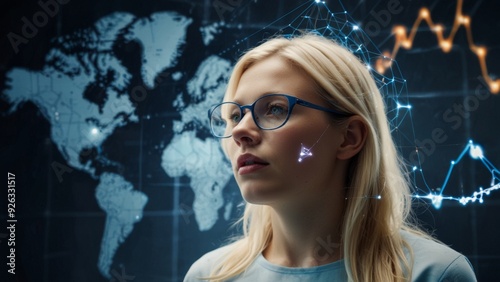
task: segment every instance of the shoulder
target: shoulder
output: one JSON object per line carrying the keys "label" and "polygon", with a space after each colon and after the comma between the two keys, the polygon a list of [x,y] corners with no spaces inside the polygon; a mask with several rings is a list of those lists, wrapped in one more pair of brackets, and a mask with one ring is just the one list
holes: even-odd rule
{"label": "shoulder", "polygon": [[475,275],[469,260],[463,255],[457,252],[451,248],[445,245],[429,239],[413,234],[406,232],[402,233],[406,241],[411,247],[413,251],[413,262],[412,281],[476,281]]}
{"label": "shoulder", "polygon": [[230,251],[231,245],[228,245],[214,250],[207,253],[194,262],[191,266],[184,278],[184,282],[199,281],[203,281],[198,278],[204,277],[208,277],[211,273],[214,267],[224,258],[226,254]]}

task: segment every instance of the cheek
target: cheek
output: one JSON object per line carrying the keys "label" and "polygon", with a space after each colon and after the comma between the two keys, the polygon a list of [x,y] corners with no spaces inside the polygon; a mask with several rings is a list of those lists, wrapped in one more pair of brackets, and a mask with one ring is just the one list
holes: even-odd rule
{"label": "cheek", "polygon": [[233,159],[235,158],[234,154],[237,149],[237,145],[235,143],[231,138],[226,138],[228,139],[222,139],[221,142],[221,147],[227,159],[233,164]]}
{"label": "cheek", "polygon": [[273,145],[272,146],[275,154],[280,156],[284,166],[290,169],[300,169],[300,167],[303,163],[299,162],[302,144],[309,149],[312,146],[311,137],[304,134],[299,134],[295,131],[289,131],[279,135],[279,138],[276,138],[269,143]]}
{"label": "cheek", "polygon": [[298,161],[299,155],[302,146],[309,148],[316,148],[315,144],[318,140],[321,134],[314,131],[309,130],[305,129],[301,130],[294,130],[291,127],[290,130],[284,131],[279,136],[279,140],[276,140],[274,147],[278,149],[283,152],[287,152],[288,155],[296,157],[295,159]]}
{"label": "cheek", "polygon": [[282,156],[282,164],[285,169],[285,166],[293,179],[296,176],[312,175],[313,176],[317,174],[318,170],[322,170],[328,167],[332,161],[336,145],[334,141],[332,142],[332,135],[329,131],[322,135],[324,128],[320,128],[320,130],[304,130],[300,131],[296,130],[285,131],[272,143],[276,153]]}

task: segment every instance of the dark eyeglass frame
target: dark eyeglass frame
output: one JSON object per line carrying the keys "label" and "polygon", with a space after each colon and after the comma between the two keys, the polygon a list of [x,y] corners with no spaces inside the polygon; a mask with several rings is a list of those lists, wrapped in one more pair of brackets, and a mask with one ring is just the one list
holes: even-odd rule
{"label": "dark eyeglass frame", "polygon": [[[347,117],[352,115],[350,114],[323,107],[318,105],[298,98],[287,94],[269,94],[260,97],[251,104],[245,105],[241,105],[235,102],[223,102],[215,105],[211,107],[208,111],[208,116],[210,124],[210,130],[212,135],[217,138],[228,138],[232,136],[232,134],[225,136],[218,136],[214,131],[212,127],[212,115],[216,108],[217,108],[224,104],[232,104],[238,107],[240,111],[240,121],[242,120],[245,114],[245,110],[248,109],[252,115],[253,120],[256,125],[259,129],[266,130],[274,130],[282,127],[286,124],[290,117],[292,111],[295,105],[299,105],[317,110],[326,112],[331,113],[340,117]],[[257,102],[261,100],[272,96],[279,96],[286,97],[289,105],[287,115],[283,122],[279,126],[268,128],[264,128],[260,126],[255,115],[254,111],[254,107]]]}

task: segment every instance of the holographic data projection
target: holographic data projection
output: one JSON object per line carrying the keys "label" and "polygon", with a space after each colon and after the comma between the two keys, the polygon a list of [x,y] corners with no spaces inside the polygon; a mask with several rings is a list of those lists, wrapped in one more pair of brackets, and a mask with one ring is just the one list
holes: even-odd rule
{"label": "holographic data projection", "polygon": [[[240,51],[239,46],[254,40],[263,39],[274,34],[290,37],[306,32],[311,32],[334,40],[346,47],[363,61],[375,80],[386,103],[388,117],[397,146],[415,148],[417,157],[419,149],[415,142],[414,120],[419,118],[412,115],[412,106],[407,89],[407,82],[403,75],[395,58],[400,47],[410,49],[421,21],[426,21],[438,37],[440,48],[445,52],[450,51],[457,29],[462,25],[466,28],[469,41],[470,50],[476,54],[481,66],[483,78],[487,84],[491,93],[498,93],[499,79],[495,80],[487,75],[486,62],[486,48],[475,45],[472,39],[471,18],[461,13],[463,0],[457,0],[456,16],[452,30],[446,39],[443,34],[444,27],[432,21],[429,9],[422,8],[408,37],[404,26],[395,26],[393,30],[395,37],[395,44],[392,53],[386,51],[382,52],[363,29],[353,19],[340,1],[334,1],[339,10],[333,11],[328,8],[329,4],[324,1],[314,0],[306,2],[287,13],[256,32],[236,42],[222,52],[222,54],[236,50]],[[485,152],[479,144],[475,144],[472,140],[464,140],[464,147],[462,151],[457,151],[457,159],[451,160],[447,174],[443,177],[444,181],[440,187],[433,187],[428,184],[425,177],[427,172],[423,170],[419,157],[416,165],[409,165],[408,170],[412,178],[415,190],[413,195],[415,199],[427,200],[437,209],[441,208],[443,201],[454,201],[464,205],[472,203],[483,203],[488,195],[492,192],[500,189],[500,171],[487,158]],[[470,158],[481,163],[491,174],[488,187],[471,187],[475,192],[469,195],[456,195],[446,194],[450,179],[453,175],[454,167],[465,158]],[[310,148],[302,147],[298,161],[311,156]],[[277,31],[271,28],[279,22],[289,22],[286,26]],[[400,130],[403,124],[412,130]]]}

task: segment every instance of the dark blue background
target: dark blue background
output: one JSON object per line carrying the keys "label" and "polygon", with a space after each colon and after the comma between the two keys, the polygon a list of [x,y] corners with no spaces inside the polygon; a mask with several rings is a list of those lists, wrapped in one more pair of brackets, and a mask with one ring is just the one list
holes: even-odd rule
{"label": "dark blue background", "polygon": [[[0,146],[1,172],[14,171],[17,177],[18,226],[16,230],[17,248],[17,275],[14,281],[105,281],[96,268],[105,217],[95,200],[94,191],[98,182],[76,169],[63,183],[58,181],[50,166],[54,161],[64,164],[65,160],[50,139],[50,126],[34,104],[26,103],[12,115],[4,115],[10,106],[1,98]],[[210,231],[200,232],[190,208],[194,197],[187,178],[176,179],[182,184],[174,187],[173,182],[160,167],[161,154],[139,154],[140,149],[148,150],[158,144],[168,144],[174,134],[168,130],[159,130],[158,125],[179,117],[171,105],[178,91],[184,89],[183,80],[177,82],[165,79],[149,92],[148,98],[137,106],[137,116],[151,115],[153,120],[131,124],[116,130],[103,145],[108,158],[124,164],[119,173],[150,197],[142,220],[136,224],[132,233],[117,251],[112,268],[131,277],[136,281],[179,281],[192,263],[204,253],[219,246],[235,231],[229,228],[231,223],[223,219],[221,209],[218,223]],[[425,157],[422,166],[429,186],[438,187],[442,184],[451,160],[457,157],[470,138],[482,146],[488,159],[500,167],[500,124],[500,95],[487,92],[478,78],[481,72],[476,57],[469,49],[464,28],[458,32],[451,52],[443,53],[437,46],[437,40],[426,24],[422,23],[411,50],[400,50],[396,59],[408,84],[408,92],[412,105],[413,126],[416,138],[422,142],[432,137],[432,131],[440,127],[448,138]],[[45,56],[51,47],[51,38],[71,33],[77,29],[89,27],[102,17],[117,11],[125,11],[142,18],[158,11],[176,11],[194,20],[188,31],[184,52],[173,72],[182,71],[189,80],[203,59],[222,50],[248,35],[265,27],[271,35],[288,23],[285,19],[268,26],[304,1],[234,1],[234,9],[223,11],[222,15],[230,27],[209,48],[203,49],[198,27],[221,20],[215,8],[217,1],[83,1],[71,0],[26,44],[21,45],[19,53],[15,53],[6,37],[9,32],[21,30],[21,17],[32,15],[40,9],[36,1],[4,2],[0,20],[0,89],[4,88],[5,73],[16,66],[36,70],[42,69]],[[426,202],[417,203],[416,211],[424,226],[441,240],[469,257],[480,281],[493,281],[500,276],[500,224],[500,190],[485,198],[484,204],[475,203],[463,206],[456,202],[445,202],[438,211]],[[395,41],[390,31],[394,24],[412,26],[422,5],[430,8],[433,20],[451,29],[457,3],[453,1],[401,1],[402,12],[389,16],[386,22],[377,20],[380,11],[386,10],[388,1],[346,1],[345,8],[361,26],[378,24],[379,30],[370,37],[380,50],[391,50]],[[471,16],[474,42],[488,47],[487,65],[492,78],[500,75],[500,22],[497,17],[500,5],[494,1],[478,1],[466,0],[462,12]],[[453,195],[470,195],[477,186],[487,186],[491,178],[480,163],[465,158],[455,169],[446,192]],[[461,124],[454,128],[452,123],[442,115],[456,104],[461,105],[477,89],[487,96],[469,116],[460,118]],[[141,45],[127,44],[116,49],[116,53],[131,70],[139,71]],[[0,277],[6,277],[6,240],[0,238]],[[241,52],[256,43],[250,39],[223,56],[233,61]],[[239,198],[238,191],[233,180],[224,191],[228,197]],[[1,222],[6,218],[6,187],[2,189]],[[415,148],[403,146],[401,150],[407,160]],[[337,1],[326,1],[332,12],[340,9]],[[406,124],[402,131],[413,130]],[[138,175],[140,163],[143,175]],[[136,72],[133,79],[141,79]],[[233,220],[239,214],[235,210]]]}

